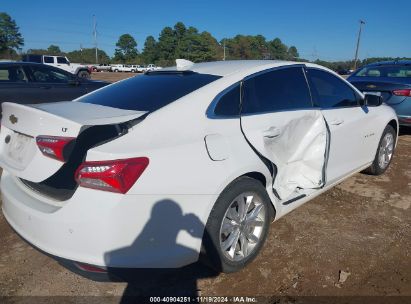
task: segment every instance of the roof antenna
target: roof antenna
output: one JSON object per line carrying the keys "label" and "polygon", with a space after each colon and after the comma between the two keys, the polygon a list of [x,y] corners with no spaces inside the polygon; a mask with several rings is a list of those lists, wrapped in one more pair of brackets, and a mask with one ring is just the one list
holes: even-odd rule
{"label": "roof antenna", "polygon": [[176,59],[176,67],[178,71],[182,71],[189,70],[194,64],[193,62],[185,59]]}

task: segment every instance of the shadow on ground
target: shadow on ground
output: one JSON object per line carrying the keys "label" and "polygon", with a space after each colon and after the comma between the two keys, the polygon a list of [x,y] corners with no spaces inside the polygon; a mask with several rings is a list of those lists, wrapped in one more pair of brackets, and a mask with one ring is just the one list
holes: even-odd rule
{"label": "shadow on ground", "polygon": [[[187,257],[199,254],[192,249],[177,243],[177,236],[180,231],[186,231],[194,238],[207,238],[208,234],[203,224],[198,217],[193,214],[183,214],[179,205],[174,201],[167,199],[156,203],[151,212],[151,217],[142,231],[131,245],[105,254],[106,264],[117,264],[132,259],[143,261],[149,265],[154,265],[166,263],[171,260],[179,261],[180,257]],[[158,297],[165,296],[198,296],[197,279],[215,277],[220,273],[198,262],[196,263],[179,269],[129,269],[109,268],[108,272],[110,281],[126,281],[127,285],[122,297],[121,303],[135,302],[136,298],[141,297],[154,296]],[[217,257],[215,247],[211,246],[208,253]],[[215,268],[219,269],[218,262]]]}

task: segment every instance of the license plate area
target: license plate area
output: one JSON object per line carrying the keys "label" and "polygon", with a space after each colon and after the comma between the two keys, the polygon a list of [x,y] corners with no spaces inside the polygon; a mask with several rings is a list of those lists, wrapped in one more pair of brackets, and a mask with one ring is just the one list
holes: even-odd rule
{"label": "license plate area", "polygon": [[367,94],[371,95],[382,96],[382,92],[376,91],[363,91],[363,94]]}
{"label": "license plate area", "polygon": [[34,142],[34,138],[17,132],[12,132],[14,133],[9,134],[10,138],[8,143],[6,145],[6,153],[7,157],[13,164],[13,165],[18,167],[24,165],[25,165],[28,157],[30,157],[29,153],[31,149]]}

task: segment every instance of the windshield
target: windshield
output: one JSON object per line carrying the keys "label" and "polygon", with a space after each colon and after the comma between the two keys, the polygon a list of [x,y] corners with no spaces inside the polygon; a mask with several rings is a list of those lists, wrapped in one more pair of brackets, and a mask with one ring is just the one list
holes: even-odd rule
{"label": "windshield", "polygon": [[123,109],[130,110],[135,110],[152,112],[220,78],[220,76],[190,72],[153,72],[139,76],[136,76],[109,86],[103,88],[90,94],[86,95],[75,100],[79,102],[95,104]]}
{"label": "windshield", "polygon": [[354,74],[354,76],[359,77],[377,77],[400,78],[411,78],[411,65],[388,65],[384,66],[374,66],[364,67]]}

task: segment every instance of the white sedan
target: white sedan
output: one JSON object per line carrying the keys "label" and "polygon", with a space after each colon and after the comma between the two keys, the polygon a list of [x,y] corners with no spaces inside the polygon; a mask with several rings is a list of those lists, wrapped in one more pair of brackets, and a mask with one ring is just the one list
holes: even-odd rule
{"label": "white sedan", "polygon": [[18,234],[36,247],[50,254],[73,262],[82,270],[104,272],[108,268],[177,268],[205,258],[216,269],[226,272],[237,271],[254,259],[264,244],[270,222],[276,220],[357,172],[365,170],[372,174],[381,174],[387,169],[392,158],[398,134],[398,122],[393,109],[382,104],[379,96],[363,94],[335,73],[323,67],[309,63],[274,61],[228,61],[194,64],[185,60],[177,60],[176,67],[151,72],[110,85],[70,102],[23,105],[4,102],[0,138],[1,193],[5,218]]}

